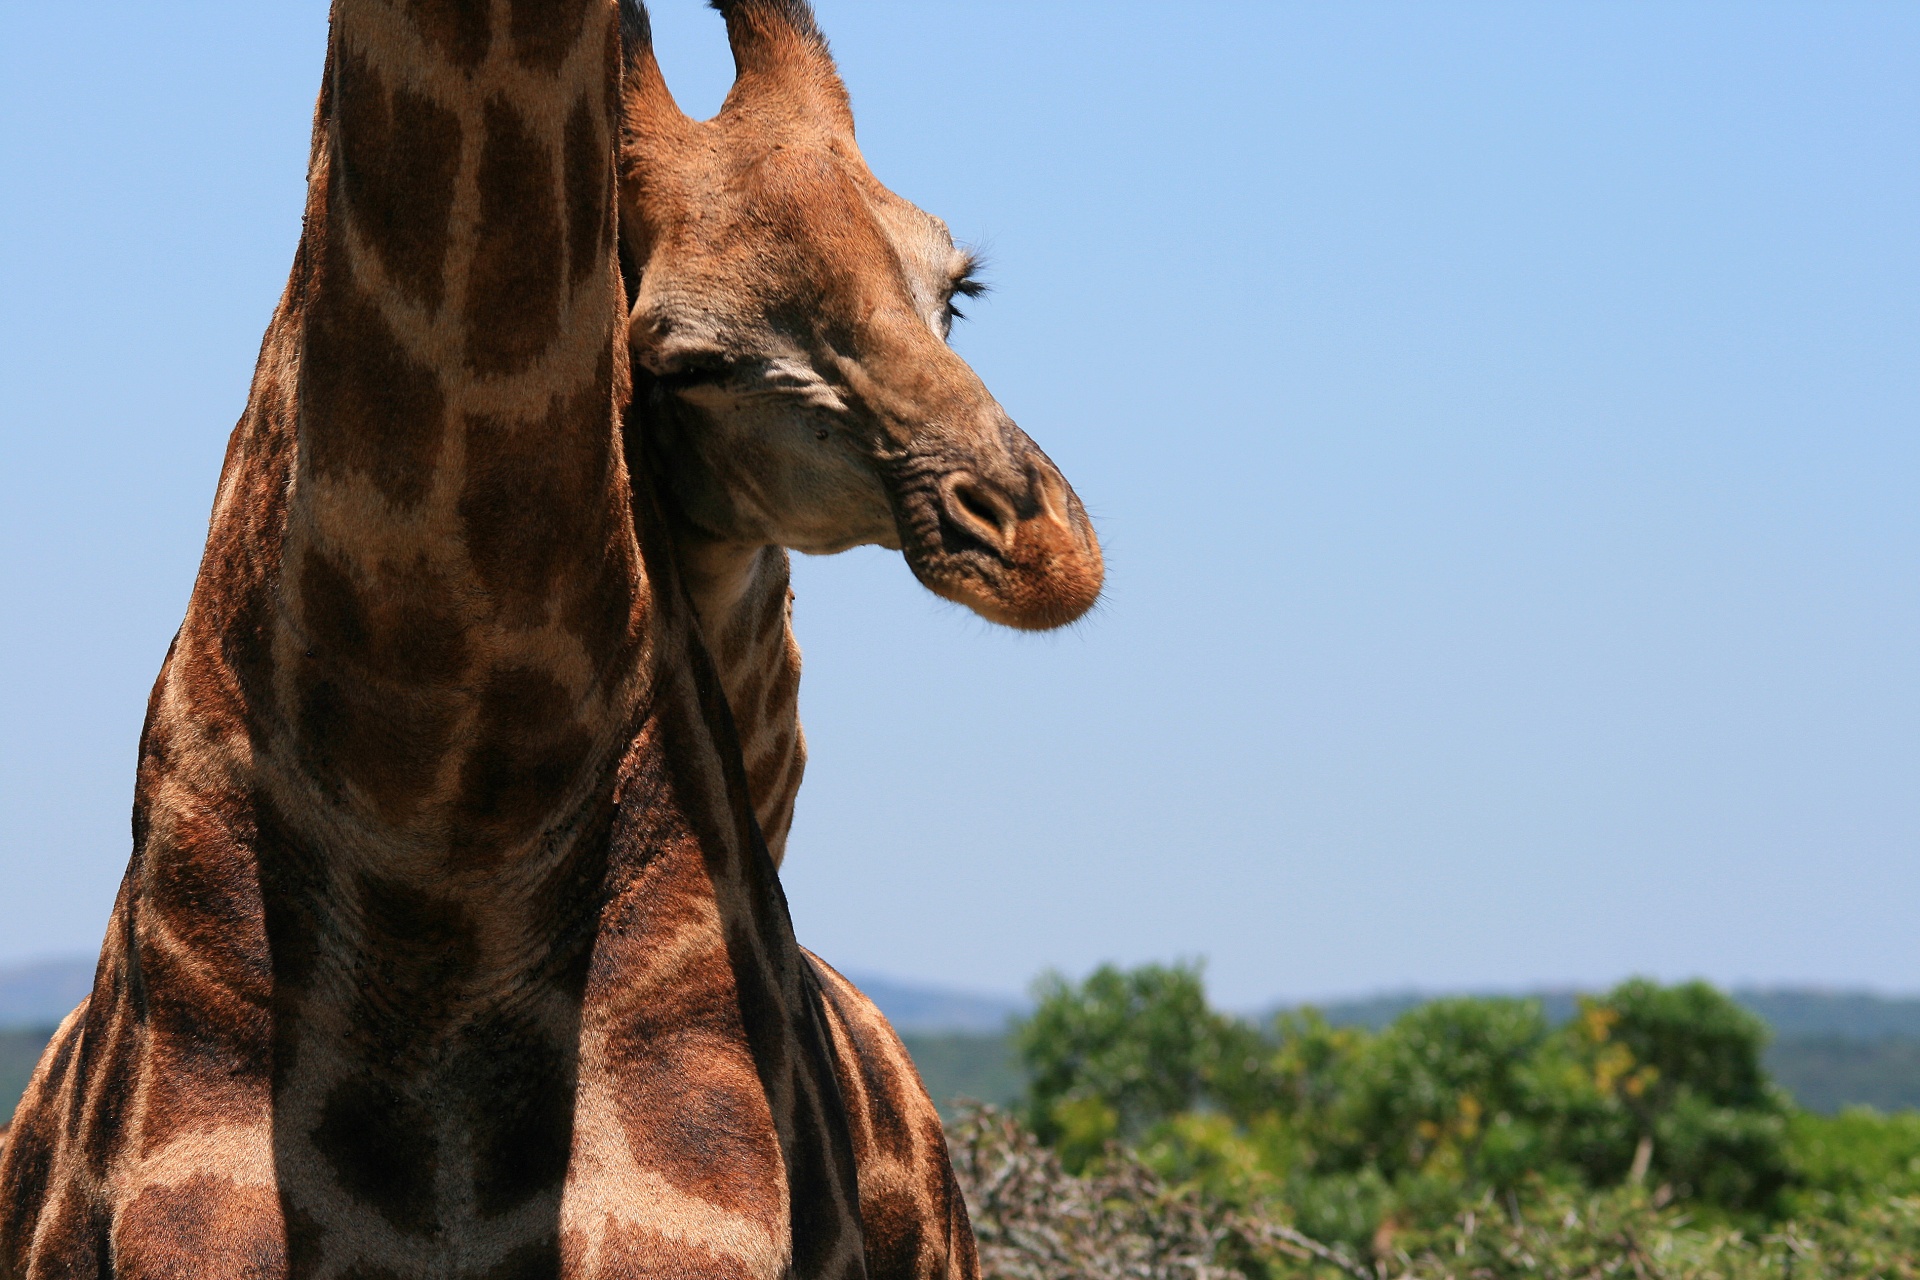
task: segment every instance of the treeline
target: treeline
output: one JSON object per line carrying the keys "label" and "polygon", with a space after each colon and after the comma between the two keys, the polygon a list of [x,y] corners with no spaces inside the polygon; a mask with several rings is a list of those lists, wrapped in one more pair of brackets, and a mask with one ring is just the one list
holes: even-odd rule
{"label": "treeline", "polygon": [[[1715,1256],[1720,1275],[1786,1274],[1796,1257],[1823,1260],[1800,1274],[1913,1275],[1920,1255],[1920,1115],[1853,1110],[1831,1118],[1800,1110],[1764,1069],[1765,1024],[1711,986],[1633,981],[1580,1001],[1572,1018],[1556,1025],[1533,999],[1440,999],[1407,1011],[1379,1030],[1336,1026],[1309,1010],[1257,1025],[1214,1011],[1194,968],[1101,969],[1081,984],[1048,978],[1014,1040],[1028,1086],[1012,1117],[974,1116],[957,1131],[974,1164],[1018,1166],[1027,1178],[1068,1180],[1044,1195],[1098,1207],[1102,1194],[1074,1193],[1072,1181],[1141,1187],[1215,1231],[1209,1263],[1250,1274],[1292,1265],[1420,1272],[1418,1258],[1482,1259],[1458,1275],[1555,1275],[1554,1249],[1572,1274],[1660,1273],[1648,1249],[1657,1239],[1670,1258]],[[982,1203],[984,1238],[1002,1240],[1005,1209]],[[1334,1251],[1315,1264],[1306,1245]]]}
{"label": "treeline", "polygon": [[[1763,1053],[1763,1065],[1772,1079],[1804,1109],[1830,1114],[1861,1105],[1887,1112],[1920,1108],[1920,1001],[1809,991],[1735,991],[1731,998],[1741,1007],[1760,1016],[1772,1033]],[[936,1101],[945,1107],[960,1097],[1007,1105],[1024,1094],[1027,1077],[1008,1032],[908,1030],[903,1034]],[[1399,1017],[1434,1001],[1430,996],[1404,995],[1333,1003],[1319,1008],[1331,1026],[1381,1030]],[[1550,1023],[1562,1025],[1580,1016],[1580,996],[1573,992],[1550,992],[1535,996]]]}

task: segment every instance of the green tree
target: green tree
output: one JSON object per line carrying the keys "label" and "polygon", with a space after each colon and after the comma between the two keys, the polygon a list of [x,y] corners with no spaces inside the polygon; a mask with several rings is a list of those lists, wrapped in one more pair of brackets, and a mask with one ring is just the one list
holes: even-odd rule
{"label": "green tree", "polygon": [[1786,1118],[1790,1108],[1783,1094],[1768,1081],[1761,1059],[1768,1035],[1765,1024],[1707,983],[1695,981],[1670,987],[1634,978],[1584,1006],[1579,1029],[1593,1047],[1598,1081],[1630,1118],[1633,1141],[1625,1169],[1619,1163],[1626,1144],[1612,1144],[1599,1160],[1589,1146],[1586,1163],[1588,1179],[1596,1185],[1644,1175],[1670,1186],[1675,1193],[1735,1211],[1774,1212],[1790,1179]]}
{"label": "green tree", "polygon": [[1036,1010],[1017,1032],[1017,1044],[1030,1076],[1028,1115],[1032,1129],[1076,1170],[1098,1155],[1109,1140],[1139,1141],[1152,1126],[1172,1116],[1211,1104],[1213,1084],[1224,1061],[1243,1064],[1248,1054],[1248,1030],[1209,1009],[1198,965],[1149,965],[1126,971],[1107,965],[1076,986],[1055,973],[1044,976],[1035,986]]}

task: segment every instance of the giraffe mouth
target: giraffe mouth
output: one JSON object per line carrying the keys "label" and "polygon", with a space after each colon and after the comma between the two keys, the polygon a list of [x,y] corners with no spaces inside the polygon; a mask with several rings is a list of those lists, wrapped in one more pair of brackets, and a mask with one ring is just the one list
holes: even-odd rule
{"label": "giraffe mouth", "polygon": [[988,621],[1022,630],[1048,630],[1068,625],[1086,614],[1099,599],[1104,579],[1104,561],[1096,534],[1080,500],[1050,460],[1022,436],[1025,446],[1015,468],[993,468],[959,466],[921,469],[916,482],[896,488],[896,518],[903,553],[915,577],[936,595],[965,606]]}

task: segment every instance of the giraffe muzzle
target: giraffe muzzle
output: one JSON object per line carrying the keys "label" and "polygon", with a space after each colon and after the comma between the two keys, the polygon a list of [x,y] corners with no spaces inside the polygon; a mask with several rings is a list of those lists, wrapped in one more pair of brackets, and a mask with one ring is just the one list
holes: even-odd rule
{"label": "giraffe muzzle", "polygon": [[[1095,532],[1079,500],[1053,463],[1017,429],[1012,430],[1021,447],[1007,465],[993,469],[958,466],[940,476],[928,495],[933,517],[901,521],[905,555],[917,578],[937,595],[964,605],[989,621],[1023,630],[1048,630],[1075,622],[1097,601],[1104,581],[1104,561]],[[908,530],[932,530],[932,536],[913,536]],[[1006,479],[989,478],[996,471]]]}

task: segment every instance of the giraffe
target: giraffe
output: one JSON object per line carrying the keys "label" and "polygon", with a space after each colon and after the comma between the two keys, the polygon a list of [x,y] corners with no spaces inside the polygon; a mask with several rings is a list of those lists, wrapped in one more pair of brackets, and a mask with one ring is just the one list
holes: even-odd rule
{"label": "giraffe", "polygon": [[[0,1276],[613,1277],[670,1270],[753,1275],[972,1275],[971,1242],[943,1155],[924,1143],[925,1096],[872,1008],[797,945],[754,809],[725,688],[706,652],[699,547],[678,531],[704,476],[669,444],[657,395],[619,421],[630,388],[626,309],[614,251],[614,137],[621,47],[611,0],[336,0],[315,133],[306,228],[229,448],[194,596],[150,698],[136,781],[133,848],[88,1000],[62,1024],[20,1106],[0,1164]],[[1083,550],[1042,564],[1007,524],[1000,569],[943,570],[942,511],[1011,437],[951,419],[921,439],[898,428],[871,455],[921,580],[993,603],[1098,592],[1097,548],[1056,471],[1045,511]],[[880,344],[846,356],[872,403],[903,375]],[[791,5],[728,5],[729,31],[775,35]]]}

